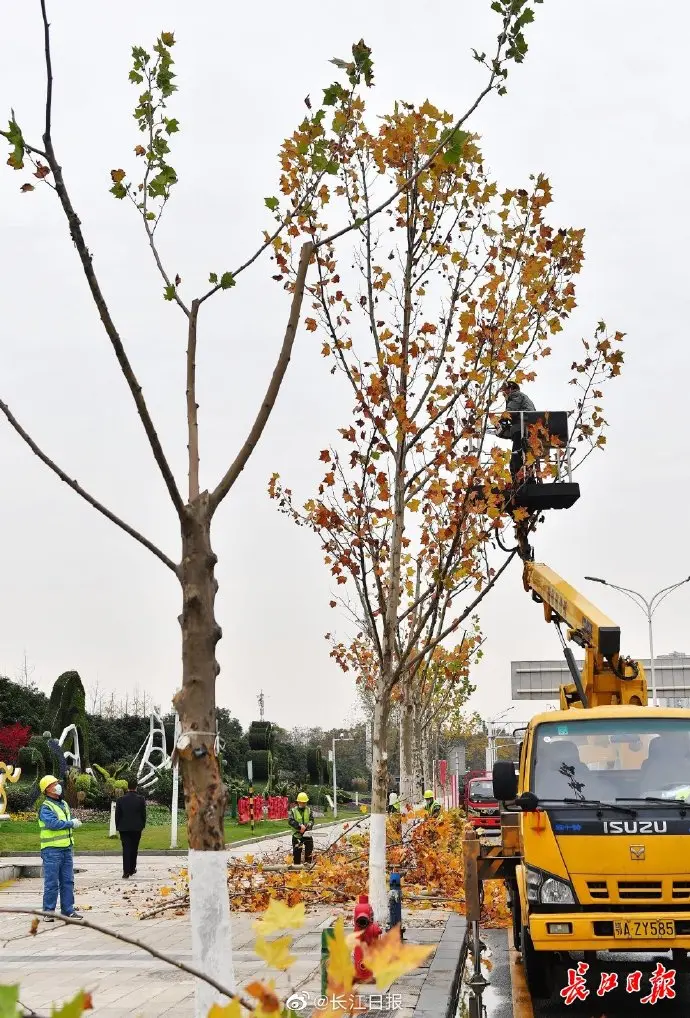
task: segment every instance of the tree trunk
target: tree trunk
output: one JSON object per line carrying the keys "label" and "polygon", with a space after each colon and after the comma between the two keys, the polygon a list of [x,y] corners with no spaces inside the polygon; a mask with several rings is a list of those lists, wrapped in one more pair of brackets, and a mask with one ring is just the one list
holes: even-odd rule
{"label": "tree trunk", "polygon": [[431,750],[428,726],[423,726],[421,734],[421,749],[423,776],[423,781],[425,788],[433,790],[433,763],[431,757]]}
{"label": "tree trunk", "polygon": [[403,676],[403,696],[400,712],[400,796],[402,815],[402,841],[407,842],[414,822],[411,818],[411,811],[416,801],[414,775],[414,708],[408,676]]}
{"label": "tree trunk", "polygon": [[[203,492],[186,510],[182,531],[182,560],[179,570],[183,599],[182,613],[179,619],[182,631],[182,687],[173,700],[179,715],[181,735],[177,747],[186,803],[189,844],[189,874],[193,964],[234,990],[236,986],[232,960],[232,945],[227,877],[227,858],[224,845],[224,818],[226,794],[215,749],[216,738],[215,682],[219,669],[214,651],[223,632],[215,620],[214,603],[218,585],[214,575],[216,557],[211,548],[208,493]],[[213,988],[197,979],[196,984],[196,1018],[205,1018],[214,1003],[227,1003]]]}
{"label": "tree trunk", "polygon": [[418,716],[418,710],[415,704],[414,715],[414,746],[413,750],[414,758],[414,779],[415,799],[416,803],[420,798],[425,786],[423,767],[422,726]]}
{"label": "tree trunk", "polygon": [[375,920],[384,927],[388,918],[388,890],[386,876],[386,819],[388,799],[388,775],[387,742],[389,711],[389,697],[379,677],[375,703],[372,748],[372,798],[370,828],[369,867],[369,899],[374,911]]}

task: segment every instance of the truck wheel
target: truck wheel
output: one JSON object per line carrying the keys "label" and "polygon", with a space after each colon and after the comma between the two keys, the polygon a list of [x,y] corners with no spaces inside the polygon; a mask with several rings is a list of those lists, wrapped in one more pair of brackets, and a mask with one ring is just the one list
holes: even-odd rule
{"label": "truck wheel", "polygon": [[516,950],[521,950],[522,936],[521,910],[518,890],[516,883],[512,882],[508,884],[508,893],[510,900],[512,923],[513,944]]}
{"label": "truck wheel", "polygon": [[528,928],[522,923],[520,930],[520,937],[522,960],[527,984],[531,996],[537,999],[547,999],[551,997],[553,990],[552,970],[554,961],[554,952],[539,952],[535,951]]}

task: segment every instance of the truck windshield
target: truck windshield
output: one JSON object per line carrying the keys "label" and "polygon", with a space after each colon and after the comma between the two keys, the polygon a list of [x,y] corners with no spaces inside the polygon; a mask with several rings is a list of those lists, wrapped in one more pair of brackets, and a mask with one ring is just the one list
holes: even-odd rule
{"label": "truck windshield", "polygon": [[690,798],[690,719],[645,717],[637,718],[577,720],[571,723],[545,722],[536,727],[530,788],[541,800],[573,799],[610,801],[651,797],[686,800]]}
{"label": "truck windshield", "polygon": [[491,780],[479,780],[470,782],[468,796],[469,801],[476,802],[496,802],[493,790],[493,785]]}

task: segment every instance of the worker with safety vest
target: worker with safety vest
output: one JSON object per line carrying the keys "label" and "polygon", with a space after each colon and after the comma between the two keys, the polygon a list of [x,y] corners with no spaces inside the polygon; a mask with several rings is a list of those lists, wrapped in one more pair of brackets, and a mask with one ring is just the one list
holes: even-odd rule
{"label": "worker with safety vest", "polygon": [[389,796],[388,812],[391,814],[401,814],[401,804],[399,795],[395,792],[391,792]]}
{"label": "worker with safety vest", "polygon": [[442,808],[441,803],[436,800],[432,791],[427,789],[424,793],[424,798],[425,802],[424,805],[427,816],[438,817]]}
{"label": "worker with safety vest", "polygon": [[[43,898],[43,913],[55,913],[59,894],[61,914],[74,919],[83,919],[82,915],[75,911],[74,903],[73,830],[81,826],[81,820],[71,817],[70,807],[62,796],[62,785],[54,775],[46,775],[39,781],[39,788],[45,799],[39,810],[38,820],[44,883]],[[54,922],[54,915],[44,915],[44,921]]]}
{"label": "worker with safety vest", "polygon": [[304,860],[305,864],[311,864],[314,844],[313,838],[308,832],[312,830],[314,825],[314,819],[312,811],[308,804],[310,800],[305,792],[300,792],[297,796],[296,805],[292,807],[288,819],[289,824],[293,829],[292,841],[293,861],[294,865],[301,865],[303,847],[305,856]]}

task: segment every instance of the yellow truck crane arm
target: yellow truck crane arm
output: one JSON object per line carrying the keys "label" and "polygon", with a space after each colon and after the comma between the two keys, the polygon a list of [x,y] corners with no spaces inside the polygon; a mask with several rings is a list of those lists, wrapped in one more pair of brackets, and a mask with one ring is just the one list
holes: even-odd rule
{"label": "yellow truck crane arm", "polygon": [[[647,706],[647,685],[642,664],[620,656],[620,629],[595,606],[545,564],[526,561],[524,565],[523,582],[526,591],[532,594],[534,600],[543,604],[546,622],[555,622],[558,629],[567,663],[574,682],[560,687],[560,709],[617,705],[618,704]],[[581,675],[572,651],[566,644],[566,638],[584,649],[586,657]],[[568,627],[566,637],[561,634],[561,623]]]}

